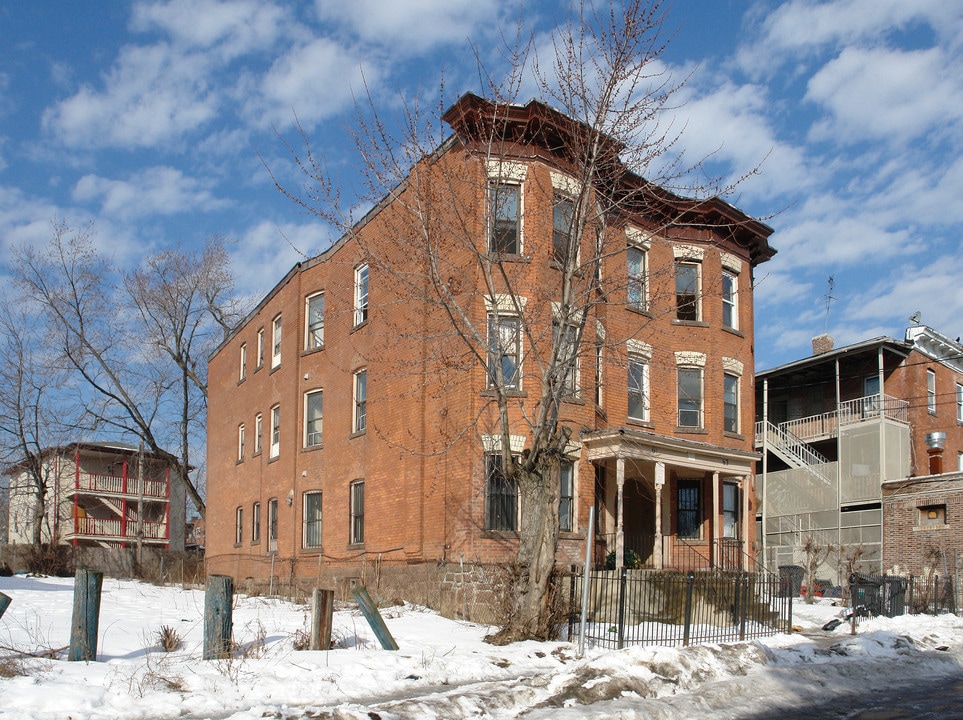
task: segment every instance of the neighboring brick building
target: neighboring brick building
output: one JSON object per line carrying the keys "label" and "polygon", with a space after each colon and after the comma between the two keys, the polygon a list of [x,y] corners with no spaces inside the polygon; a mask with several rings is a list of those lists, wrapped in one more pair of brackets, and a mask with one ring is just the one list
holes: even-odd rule
{"label": "neighboring brick building", "polygon": [[882,485],[883,568],[886,573],[919,576],[934,574],[940,577],[956,578],[963,555],[963,472],[956,471],[887,482]]}
{"label": "neighboring brick building", "polygon": [[[43,543],[54,542],[76,546],[133,547],[140,541],[147,547],[183,550],[185,539],[185,490],[171,481],[170,466],[163,460],[128,444],[103,443],[78,443],[46,449],[43,453],[43,470],[48,490],[42,529]],[[19,463],[4,470],[10,476],[9,543],[31,544],[36,502],[33,485]]]}
{"label": "neighboring brick building", "polygon": [[[498,474],[500,438],[486,363],[497,362],[513,386],[511,450],[523,454],[528,441],[525,416],[538,410],[538,347],[556,331],[552,287],[558,283],[556,230],[574,182],[567,173],[565,140],[575,123],[540,103],[501,107],[513,142],[496,162],[486,155],[479,128],[494,105],[467,94],[444,115],[456,134],[349,233],[325,252],[292,268],[210,359],[206,545],[208,572],[255,579],[276,576],[322,579],[348,576],[364,563],[391,566],[501,563],[514,557],[520,501]],[[770,229],[720,200],[689,201],[657,191],[677,222],[654,219],[654,210],[625,213],[582,240],[578,253],[600,253],[601,265],[579,274],[579,281],[593,284],[575,370],[566,378],[571,394],[561,405],[562,422],[574,432],[560,473],[560,563],[582,558],[590,507],[599,507],[600,557],[621,544],[635,550],[650,567],[722,563],[724,547],[738,563],[755,516],[753,501],[753,267],[771,257]],[[396,238],[406,236],[406,214],[416,199],[433,221],[450,289],[468,319],[456,328],[445,315],[415,258]],[[465,248],[444,230],[456,225],[476,246]],[[473,264],[475,252],[492,259],[489,278]],[[473,352],[454,333],[479,329]],[[623,183],[645,183],[624,172]]]}
{"label": "neighboring brick building", "polygon": [[[925,326],[908,327],[904,340],[882,337],[835,349],[827,335],[814,339],[814,356],[756,374],[757,419],[756,446],[765,453],[760,475],[760,536],[768,561],[773,564],[804,564],[804,545],[811,534],[822,546],[838,546],[842,560],[857,553],[862,569],[878,573],[888,565],[883,547],[892,543],[882,509],[883,488],[910,478],[963,469],[963,345]],[[836,573],[835,557],[829,558],[833,565],[823,575]],[[835,580],[842,583],[845,566]]]}

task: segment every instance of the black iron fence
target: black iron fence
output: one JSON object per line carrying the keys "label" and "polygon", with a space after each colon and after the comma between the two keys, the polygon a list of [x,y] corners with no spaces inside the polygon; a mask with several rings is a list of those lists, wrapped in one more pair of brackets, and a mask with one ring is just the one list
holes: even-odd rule
{"label": "black iron fence", "polygon": [[893,617],[904,614],[939,614],[943,612],[957,613],[953,578],[934,575],[928,577],[881,575],[854,573],[849,578],[848,589],[850,604],[856,611],[856,616],[882,616]]}
{"label": "black iron fence", "polygon": [[623,568],[619,570],[596,571],[589,574],[584,629],[581,624],[584,577],[573,570],[569,587],[569,637],[573,639],[583,633],[587,644],[618,649],[633,644],[673,646],[717,642],[736,641],[788,632],[792,621],[792,598],[781,595],[778,575],[767,573],[728,572],[716,569],[703,571],[637,570]]}

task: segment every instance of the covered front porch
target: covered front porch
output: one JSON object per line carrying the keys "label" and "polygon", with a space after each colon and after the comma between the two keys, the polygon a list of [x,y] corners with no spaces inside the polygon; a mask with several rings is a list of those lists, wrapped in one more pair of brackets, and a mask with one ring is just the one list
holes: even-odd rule
{"label": "covered front porch", "polygon": [[627,428],[591,432],[581,437],[587,458],[595,467],[595,502],[597,517],[596,563],[614,568],[639,567],[658,569],[747,569],[752,564],[755,510],[751,505],[754,495],[752,480],[756,454]]}

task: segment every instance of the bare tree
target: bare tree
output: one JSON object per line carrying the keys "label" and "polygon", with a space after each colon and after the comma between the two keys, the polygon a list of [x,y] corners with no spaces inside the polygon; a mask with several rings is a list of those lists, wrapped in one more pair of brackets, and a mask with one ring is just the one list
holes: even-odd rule
{"label": "bare tree", "polygon": [[13,529],[19,534],[29,527],[31,544],[38,548],[45,542],[56,544],[58,530],[55,465],[45,461],[44,451],[58,443],[71,411],[69,404],[55,409],[55,398],[63,382],[62,374],[42,362],[39,348],[31,331],[30,318],[18,302],[10,298],[4,298],[5,313],[0,314],[0,446],[0,457],[4,463],[4,471],[11,479],[7,497],[14,519]]}
{"label": "bare tree", "polygon": [[[370,96],[359,107],[355,134],[366,191],[361,205],[391,208],[388,230],[373,241],[344,205],[339,187],[302,130],[303,148],[291,150],[306,179],[303,189],[293,193],[276,180],[277,188],[298,204],[328,221],[359,246],[390,288],[394,300],[425,308],[418,332],[410,324],[397,329],[399,339],[418,333],[423,353],[438,359],[434,371],[460,383],[459,374],[473,367],[485,367],[488,403],[456,436],[472,432],[500,438],[491,447],[500,456],[493,472],[516,489],[521,506],[513,607],[497,641],[547,637],[553,632],[551,586],[559,534],[559,467],[572,453],[574,428],[562,402],[572,396],[572,378],[601,341],[615,351],[640,329],[628,328],[617,338],[602,338],[595,328],[595,311],[618,286],[624,290],[632,281],[625,273],[602,279],[599,270],[604,259],[625,252],[624,225],[627,217],[644,217],[652,233],[699,220],[700,201],[680,198],[663,188],[678,187],[684,167],[668,158],[675,139],[657,120],[678,89],[658,63],[663,50],[661,2],[631,1],[598,9],[584,3],[556,30],[546,63],[522,30],[507,52],[508,71],[497,81],[479,63],[485,97],[462,98],[458,113],[429,114],[407,104],[400,135],[393,135]],[[556,271],[551,281],[532,288],[530,271],[507,236],[500,248],[498,218],[516,213],[518,199],[502,186],[520,162],[518,151],[540,133],[552,145],[566,177],[563,190],[543,207],[525,207],[525,225],[546,228],[552,244],[543,255]],[[533,88],[551,105],[539,104],[539,125],[529,122],[531,107],[517,104],[518,93]],[[520,398],[518,371],[520,338],[525,346],[525,398]],[[511,438],[525,430],[526,446],[519,454]],[[642,178],[659,164],[658,177]],[[441,121],[455,130],[449,139]],[[661,292],[675,292],[662,282]],[[551,186],[542,193],[553,198]]]}
{"label": "bare tree", "polygon": [[147,258],[141,267],[124,276],[94,250],[90,227],[76,233],[62,223],[55,225],[51,244],[42,252],[25,247],[16,254],[14,268],[19,289],[41,312],[51,353],[66,371],[79,379],[86,426],[119,435],[137,437],[155,455],[170,464],[176,481],[182,484],[199,513],[204,514],[205,501],[190,479],[190,449],[195,438],[202,438],[206,421],[206,360],[210,351],[222,340],[240,313],[232,298],[233,284],[223,240],[214,237],[201,252],[164,251]]}

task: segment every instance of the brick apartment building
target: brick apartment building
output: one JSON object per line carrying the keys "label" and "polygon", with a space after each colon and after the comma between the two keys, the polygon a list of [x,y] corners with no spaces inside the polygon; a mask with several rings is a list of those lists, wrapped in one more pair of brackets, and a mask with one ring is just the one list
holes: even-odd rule
{"label": "brick apartment building", "polygon": [[[525,453],[529,419],[539,397],[539,350],[558,328],[552,290],[559,283],[557,229],[572,212],[570,197],[578,190],[566,145],[577,124],[539,102],[502,107],[466,94],[443,116],[455,133],[404,182],[329,250],[292,268],[209,360],[207,571],[257,580],[279,575],[333,582],[375,562],[380,568],[502,563],[514,556],[521,502],[497,470],[501,438],[489,371],[498,363],[511,394],[511,452]],[[755,515],[753,484],[753,267],[771,257],[770,228],[719,200],[689,201],[655,189],[653,205],[612,217],[579,240],[578,254],[602,259],[573,276],[588,287],[584,331],[573,343],[578,359],[564,379],[569,391],[558,412],[572,434],[559,473],[560,563],[582,558],[590,507],[598,508],[598,557],[628,547],[649,567],[703,566],[748,552]],[[416,201],[431,218],[449,292],[465,314],[461,340],[424,279],[406,217]],[[497,109],[506,119],[497,161],[483,137],[486,119]],[[645,181],[625,170],[619,182],[640,187]]]}
{"label": "brick apartment building", "polygon": [[[42,542],[108,548],[134,547],[138,544],[159,549],[183,550],[185,542],[185,489],[171,479],[171,469],[166,461],[148,452],[142,454],[136,447],[119,443],[97,442],[79,442],[63,446],[46,448],[42,454],[42,471],[47,488],[41,531]],[[21,462],[5,468],[5,473],[10,476],[9,509],[9,542],[15,544],[31,544],[36,512],[34,485]]]}
{"label": "brick apartment building", "polygon": [[[759,536],[769,564],[804,564],[804,545],[811,535],[823,546],[837,546],[842,557],[858,552],[860,569],[870,572],[893,571],[894,567],[919,568],[922,559],[909,557],[928,543],[946,539],[954,513],[959,507],[959,499],[948,501],[953,476],[943,474],[963,470],[963,345],[930,328],[919,324],[906,330],[904,339],[881,337],[834,349],[828,335],[813,339],[814,355],[756,375],[757,414],[756,445],[764,454],[759,485]],[[836,558],[831,557],[824,575],[842,583],[848,568],[835,568]],[[937,517],[928,516],[939,505]]]}

